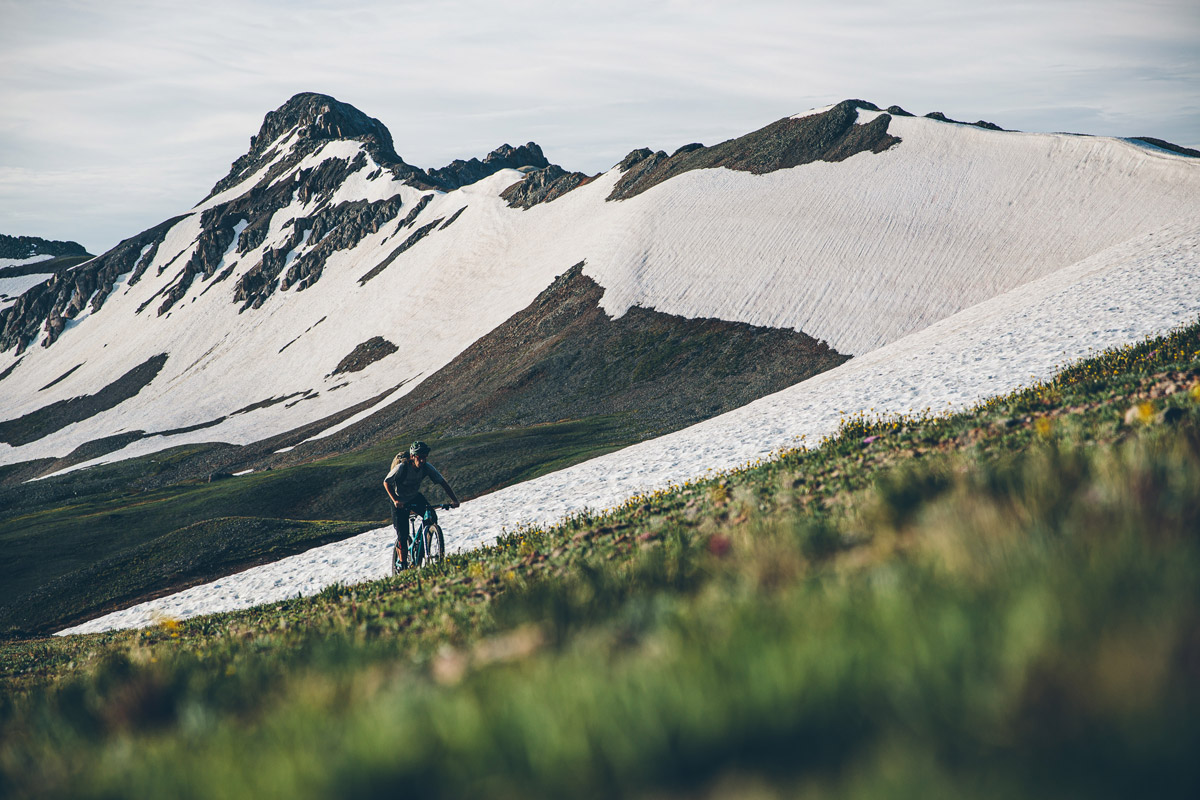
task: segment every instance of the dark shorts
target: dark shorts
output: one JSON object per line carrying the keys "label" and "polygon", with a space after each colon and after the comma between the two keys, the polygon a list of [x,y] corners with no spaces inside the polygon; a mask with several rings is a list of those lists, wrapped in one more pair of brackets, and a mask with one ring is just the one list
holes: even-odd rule
{"label": "dark shorts", "polygon": [[436,511],[422,494],[418,494],[400,506],[393,506],[392,522],[397,534],[397,540],[406,543],[409,534],[408,519],[410,512],[422,517],[429,523],[437,523]]}

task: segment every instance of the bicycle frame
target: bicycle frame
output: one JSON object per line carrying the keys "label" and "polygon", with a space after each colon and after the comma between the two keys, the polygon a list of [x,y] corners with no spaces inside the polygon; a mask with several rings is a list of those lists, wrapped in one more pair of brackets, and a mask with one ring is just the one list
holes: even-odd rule
{"label": "bicycle frame", "polygon": [[[409,524],[408,541],[409,561],[413,567],[421,567],[441,560],[445,556],[443,535],[437,521],[436,514],[431,514],[427,517],[409,511]],[[400,571],[398,548],[394,547],[392,558],[392,574],[397,575]],[[429,552],[431,544],[436,544],[433,554]],[[451,508],[449,504],[438,507],[444,510]]]}
{"label": "bicycle frame", "polygon": [[410,512],[409,517],[409,527],[410,531],[409,542],[409,553],[410,563],[416,566],[423,566],[426,559],[426,522],[424,518]]}

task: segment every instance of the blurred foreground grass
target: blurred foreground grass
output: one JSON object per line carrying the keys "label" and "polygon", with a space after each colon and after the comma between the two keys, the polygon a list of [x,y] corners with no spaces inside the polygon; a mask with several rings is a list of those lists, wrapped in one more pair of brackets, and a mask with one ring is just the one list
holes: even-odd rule
{"label": "blurred foreground grass", "polygon": [[1200,401],[1200,325],[1102,356],[1049,381],[951,417],[847,421],[839,435],[817,447],[635,500],[605,514],[571,519],[554,528],[516,531],[492,546],[394,580],[328,589],[316,597],[129,632],[0,643],[0,795],[114,797],[348,797],[399,794],[438,797],[775,797],[1194,797],[1200,783]]}

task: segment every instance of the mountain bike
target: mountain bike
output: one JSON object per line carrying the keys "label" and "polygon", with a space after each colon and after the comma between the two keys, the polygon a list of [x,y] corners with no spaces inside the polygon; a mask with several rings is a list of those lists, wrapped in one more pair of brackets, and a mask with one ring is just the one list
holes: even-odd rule
{"label": "mountain bike", "polygon": [[[409,511],[409,548],[410,564],[414,567],[420,567],[440,562],[445,556],[444,534],[431,508],[424,516]],[[393,576],[401,574],[401,553],[398,541],[393,547],[391,562]],[[448,503],[435,507],[445,511],[453,507]]]}

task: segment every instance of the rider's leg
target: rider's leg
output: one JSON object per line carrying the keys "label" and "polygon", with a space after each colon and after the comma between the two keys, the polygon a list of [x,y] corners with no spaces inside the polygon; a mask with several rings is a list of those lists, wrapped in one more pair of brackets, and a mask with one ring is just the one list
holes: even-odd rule
{"label": "rider's leg", "polygon": [[396,547],[400,556],[401,568],[406,570],[408,563],[408,541],[409,537],[408,510],[405,506],[393,506],[393,523],[396,533]]}

